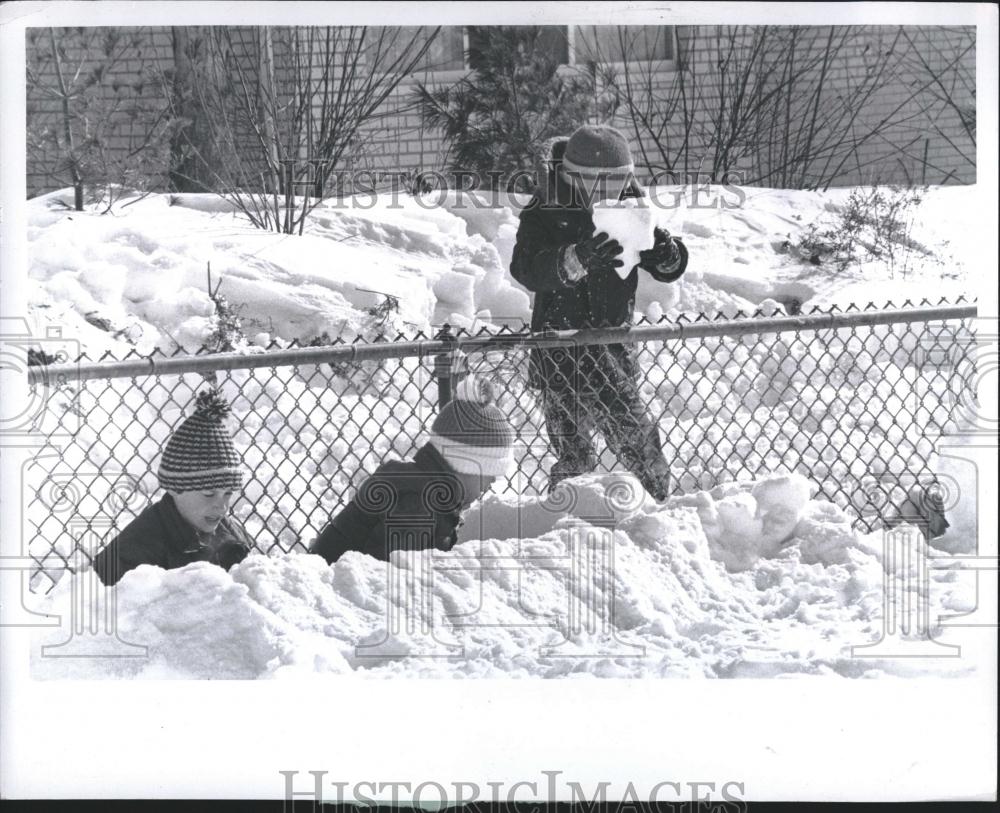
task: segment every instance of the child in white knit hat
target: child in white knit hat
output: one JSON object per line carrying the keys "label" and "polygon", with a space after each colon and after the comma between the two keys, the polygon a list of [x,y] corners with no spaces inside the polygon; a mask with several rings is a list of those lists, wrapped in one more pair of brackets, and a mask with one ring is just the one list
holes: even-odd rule
{"label": "child in white knit hat", "polygon": [[198,394],[195,410],[168,439],[158,469],[159,484],[166,492],[159,501],[147,507],[110,543],[94,558],[94,568],[102,582],[108,585],[115,584],[124,573],[142,564],[150,564],[166,569],[178,568],[196,561],[209,561],[226,569],[243,560],[253,547],[245,528],[228,513],[232,502],[243,486],[243,468],[230,435],[223,423],[231,408],[214,389]]}
{"label": "child in white knit hat", "polygon": [[311,552],[322,556],[331,564],[348,550],[356,550],[386,561],[392,550],[450,549],[455,545],[462,512],[489,489],[497,478],[509,471],[513,464],[514,431],[509,422],[493,401],[492,387],[483,379],[468,375],[456,388],[455,398],[443,407],[431,426],[428,442],[418,449],[411,461],[389,461],[383,464],[363,483],[354,499],[334,518],[311,547]]}

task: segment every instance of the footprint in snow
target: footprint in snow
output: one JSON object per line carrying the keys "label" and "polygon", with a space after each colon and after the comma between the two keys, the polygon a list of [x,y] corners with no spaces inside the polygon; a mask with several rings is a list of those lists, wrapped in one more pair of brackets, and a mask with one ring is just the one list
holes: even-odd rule
{"label": "footprint in snow", "polygon": [[685,237],[691,235],[704,238],[710,238],[715,236],[713,230],[703,225],[689,221],[684,221],[682,228],[682,233]]}

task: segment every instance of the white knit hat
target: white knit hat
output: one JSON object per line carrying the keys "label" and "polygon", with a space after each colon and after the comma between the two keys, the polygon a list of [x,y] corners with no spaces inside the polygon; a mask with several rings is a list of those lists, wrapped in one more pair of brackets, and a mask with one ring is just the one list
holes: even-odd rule
{"label": "white knit hat", "polygon": [[459,381],[454,397],[441,411],[432,425],[429,441],[441,454],[456,472],[499,476],[508,472],[513,463],[514,432],[508,420],[494,402],[493,388],[487,380],[470,375]]}

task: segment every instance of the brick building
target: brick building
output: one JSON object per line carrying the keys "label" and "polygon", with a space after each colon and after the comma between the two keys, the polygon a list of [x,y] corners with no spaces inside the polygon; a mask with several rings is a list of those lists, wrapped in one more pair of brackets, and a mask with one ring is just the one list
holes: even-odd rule
{"label": "brick building", "polygon": [[[631,136],[641,176],[676,178],[736,169],[745,182],[768,186],[852,185],[862,183],[975,183],[975,27],[736,27],[714,26],[640,27],[546,26],[542,40],[564,66],[559,70],[591,77],[595,97],[618,100],[610,121]],[[62,110],[53,48],[59,48],[66,72],[78,77],[108,60],[91,90],[112,101],[94,107],[94,117],[114,122],[102,144],[103,155],[150,155],[145,171],[166,173],[167,154],[148,147],[149,122],[162,122],[176,67],[185,56],[177,41],[197,29],[121,29],[111,52],[92,29],[59,29],[55,41],[40,29],[28,33],[28,59],[35,78],[28,86],[29,149],[27,186],[29,196],[70,184],[65,165],[51,141]],[[456,82],[472,71],[477,45],[475,28],[442,27],[415,68],[369,116],[339,161],[342,168],[399,171],[439,170],[447,165],[447,152],[440,133],[423,125],[412,98],[417,81],[434,88]],[[278,46],[269,54],[281,92],[294,97],[292,52]],[[433,29],[398,29],[419,40]],[[245,76],[254,76],[259,53],[244,66]],[[48,127],[49,140],[29,136]],[[364,52],[358,52],[359,68],[365,70]]]}

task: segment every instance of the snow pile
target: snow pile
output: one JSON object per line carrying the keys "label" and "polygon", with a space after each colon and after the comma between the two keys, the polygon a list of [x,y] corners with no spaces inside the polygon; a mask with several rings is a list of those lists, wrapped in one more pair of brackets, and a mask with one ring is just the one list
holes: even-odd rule
{"label": "snow pile", "polygon": [[[733,304],[752,310],[768,299],[787,305],[793,299],[808,306],[862,304],[944,297],[953,298],[970,292],[969,272],[977,263],[973,242],[955,239],[973,224],[979,229],[989,228],[977,186],[930,187],[910,213],[909,234],[918,239],[899,245],[899,268],[862,255],[856,263],[840,272],[828,261],[815,266],[794,252],[813,224],[835,228],[854,188],[831,189],[822,192],[713,185],[704,187],[660,187],[650,191],[658,203],[658,225],[683,238],[691,251],[690,271],[677,291],[682,296],[678,311],[685,311],[684,288],[704,285],[720,297],[718,312],[732,313]],[[672,310],[668,301],[663,310]]]}
{"label": "snow pile", "polygon": [[809,501],[810,485],[801,475],[788,475],[764,479],[750,487],[745,484],[726,484],[718,487],[711,492],[701,492],[693,498],[714,557],[723,563],[731,571],[748,570],[760,557],[770,557],[776,554],[781,546],[793,533]]}
{"label": "snow pile", "polygon": [[[330,567],[313,555],[252,556],[227,573],[203,562],[170,572],[144,565],[125,575],[117,587],[118,637],[148,647],[148,658],[34,658],[35,677],[274,678],[348,672],[374,676],[445,676],[752,677],[799,674],[909,674],[915,669],[904,661],[852,659],[849,647],[877,641],[881,632],[883,569],[875,538],[855,535],[846,517],[828,504],[808,500],[809,485],[795,475],[774,475],[746,485],[738,495],[731,489],[670,500],[662,507],[643,497],[632,478],[594,475],[570,480],[568,491],[548,498],[525,498],[519,507],[521,536],[464,540],[450,552],[396,553],[388,564],[351,552]],[[972,586],[952,570],[931,577],[932,611],[969,605]],[[511,500],[489,494],[465,525],[514,529]],[[65,579],[39,608],[69,618],[72,590]],[[66,629],[46,633],[49,644],[66,639]],[[961,672],[967,665],[950,664],[943,672]]]}
{"label": "snow pile", "polygon": [[[130,644],[147,647],[146,657],[109,657],[93,663],[102,676],[160,679],[248,679],[266,677],[307,662],[309,671],[348,671],[348,667],[335,649],[311,653],[309,637],[302,635],[291,620],[279,616],[251,597],[251,589],[216,566],[197,562],[182,569],[167,571],[147,565],[134,570],[118,590],[117,623],[119,639]],[[36,657],[48,677],[80,677],[80,664],[73,659]],[[62,643],[65,634],[53,636],[50,643]],[[302,557],[306,563],[315,557]]]}
{"label": "snow pile", "polygon": [[371,209],[330,201],[312,210],[304,235],[282,235],[255,229],[245,218],[210,195],[152,195],[103,216],[94,211],[57,213],[60,192],[29,201],[31,305],[36,319],[77,333],[92,351],[194,348],[207,341],[218,321],[208,290],[207,267],[210,262],[213,287],[222,280],[220,292],[236,309],[247,337],[309,340],[324,333],[347,340],[360,333],[369,310],[393,296],[398,302],[401,325],[410,333],[449,321],[464,327],[496,315],[526,317],[530,297],[511,280],[496,248],[478,234],[469,235],[462,220],[442,208],[423,208],[414,199],[380,200]]}
{"label": "snow pile", "polygon": [[[368,312],[391,296],[398,300],[400,326],[416,332],[444,322],[475,328],[489,323],[519,325],[530,317],[530,295],[508,275],[523,197],[451,191],[417,198],[402,194],[326,200],[311,212],[302,235],[281,235],[258,230],[228,202],[212,195],[151,195],[141,199],[123,198],[109,213],[68,211],[66,190],[29,200],[31,314],[40,325],[55,324],[78,336],[91,352],[191,348],[207,340],[218,321],[208,292],[206,268],[210,261],[214,284],[222,279],[221,293],[236,307],[248,340],[309,340],[324,333],[348,339],[362,333]],[[912,230],[921,237],[903,276],[875,263],[862,263],[842,274],[805,262],[782,246],[801,240],[810,224],[841,209],[851,190],[815,192],[710,186],[705,188],[665,187],[650,189],[651,206],[597,210],[602,224],[628,243],[628,254],[650,246],[644,235],[655,224],[686,240],[692,260],[685,278],[666,286],[641,273],[636,302],[637,314],[655,319],[703,313],[729,315],[796,301],[813,304],[965,294],[967,269],[975,257],[971,247],[951,242],[956,230],[981,217],[976,187],[931,188],[915,212]],[[642,218],[641,225],[604,223],[603,218]]]}
{"label": "snow pile", "polygon": [[[746,570],[762,557],[771,557],[791,538],[807,510],[821,505],[831,509],[828,518],[835,524],[845,524],[849,530],[851,519],[829,503],[810,502],[811,484],[798,474],[780,474],[765,477],[756,482],[727,483],[706,491],[668,499],[666,506],[695,509],[712,556],[730,571]],[[563,482],[561,489],[546,498],[509,496],[490,493],[467,511],[459,536],[460,541],[498,537],[505,532],[523,538],[535,537],[559,527],[569,517],[585,518],[595,522],[620,521],[641,506],[651,512],[657,507],[630,474],[611,473],[590,475]]]}
{"label": "snow pile", "polygon": [[[501,393],[501,408],[513,416],[525,457],[539,464],[470,509],[456,549],[433,560],[397,555],[390,568],[360,555],[347,555],[332,568],[309,555],[254,556],[227,574],[203,564],[168,573],[143,567],[125,577],[118,591],[121,636],[150,647],[150,659],[118,663],[42,658],[34,665],[41,676],[259,677],[351,671],[369,674],[762,676],[774,674],[906,672],[904,665],[850,659],[849,647],[879,637],[884,573],[881,535],[858,535],[850,523],[866,495],[850,493],[863,476],[893,480],[921,467],[929,449],[913,405],[945,404],[947,377],[913,367],[916,333],[888,325],[858,335],[849,330],[645,346],[640,360],[643,399],[660,421],[682,496],[656,506],[624,475],[583,477],[548,498],[517,496],[541,493],[552,458],[534,398],[516,385]],[[254,341],[366,336],[387,296],[400,303],[386,329],[425,330],[444,321],[467,327],[528,319],[531,298],[508,274],[521,198],[492,207],[476,196],[449,193],[437,205],[427,197],[326,202],[314,210],[301,237],[258,232],[230,205],[208,194],[125,199],[109,214],[67,212],[58,193],[29,201],[32,309],[39,335],[51,323],[80,341],[88,355],[196,347],[220,325],[209,294],[206,263]],[[405,458],[421,443],[436,395],[426,359],[368,366],[348,377],[325,366],[229,371],[220,382],[241,426],[234,441],[253,477],[235,509],[261,547],[276,552],[308,543],[366,475],[388,457]],[[931,189],[916,215],[921,243],[937,254],[916,256],[903,280],[872,264],[837,276],[781,250],[819,216],[835,214],[851,190],[812,192],[711,189],[700,195],[676,187],[652,191],[670,205],[651,208],[655,223],[687,241],[692,264],[682,281],[666,286],[641,273],[635,308],[649,318],[779,311],[793,299],[808,304],[960,294],[974,256],[971,247],[947,242],[964,218],[976,223],[975,187]],[[51,405],[79,429],[61,451],[56,473],[95,475],[80,513],[96,518],[115,470],[136,477],[140,492],[155,496],[155,476],[148,470],[204,378],[189,375],[105,382],[54,392]],[[65,517],[34,499],[27,514],[39,531],[28,550],[59,577],[73,541],[65,533],[50,553]],[[975,551],[974,470],[953,459],[963,499],[948,535],[933,544],[945,552]],[[976,601],[969,573],[934,571],[930,586],[933,611],[967,612]],[[408,635],[392,618],[414,603],[390,591],[390,583],[430,597]],[[595,550],[614,566],[604,587],[580,580]],[[73,580],[63,578],[46,602],[67,619]],[[737,459],[758,479],[712,487]],[[508,355],[475,361],[501,380],[514,368]],[[811,476],[774,475],[794,452]],[[588,632],[568,626],[582,607],[598,616]],[[812,499],[819,486],[840,488],[835,504]],[[146,504],[141,499],[114,517],[121,525]],[[932,555],[917,536],[913,551]],[[901,430],[912,411],[914,433]]]}

